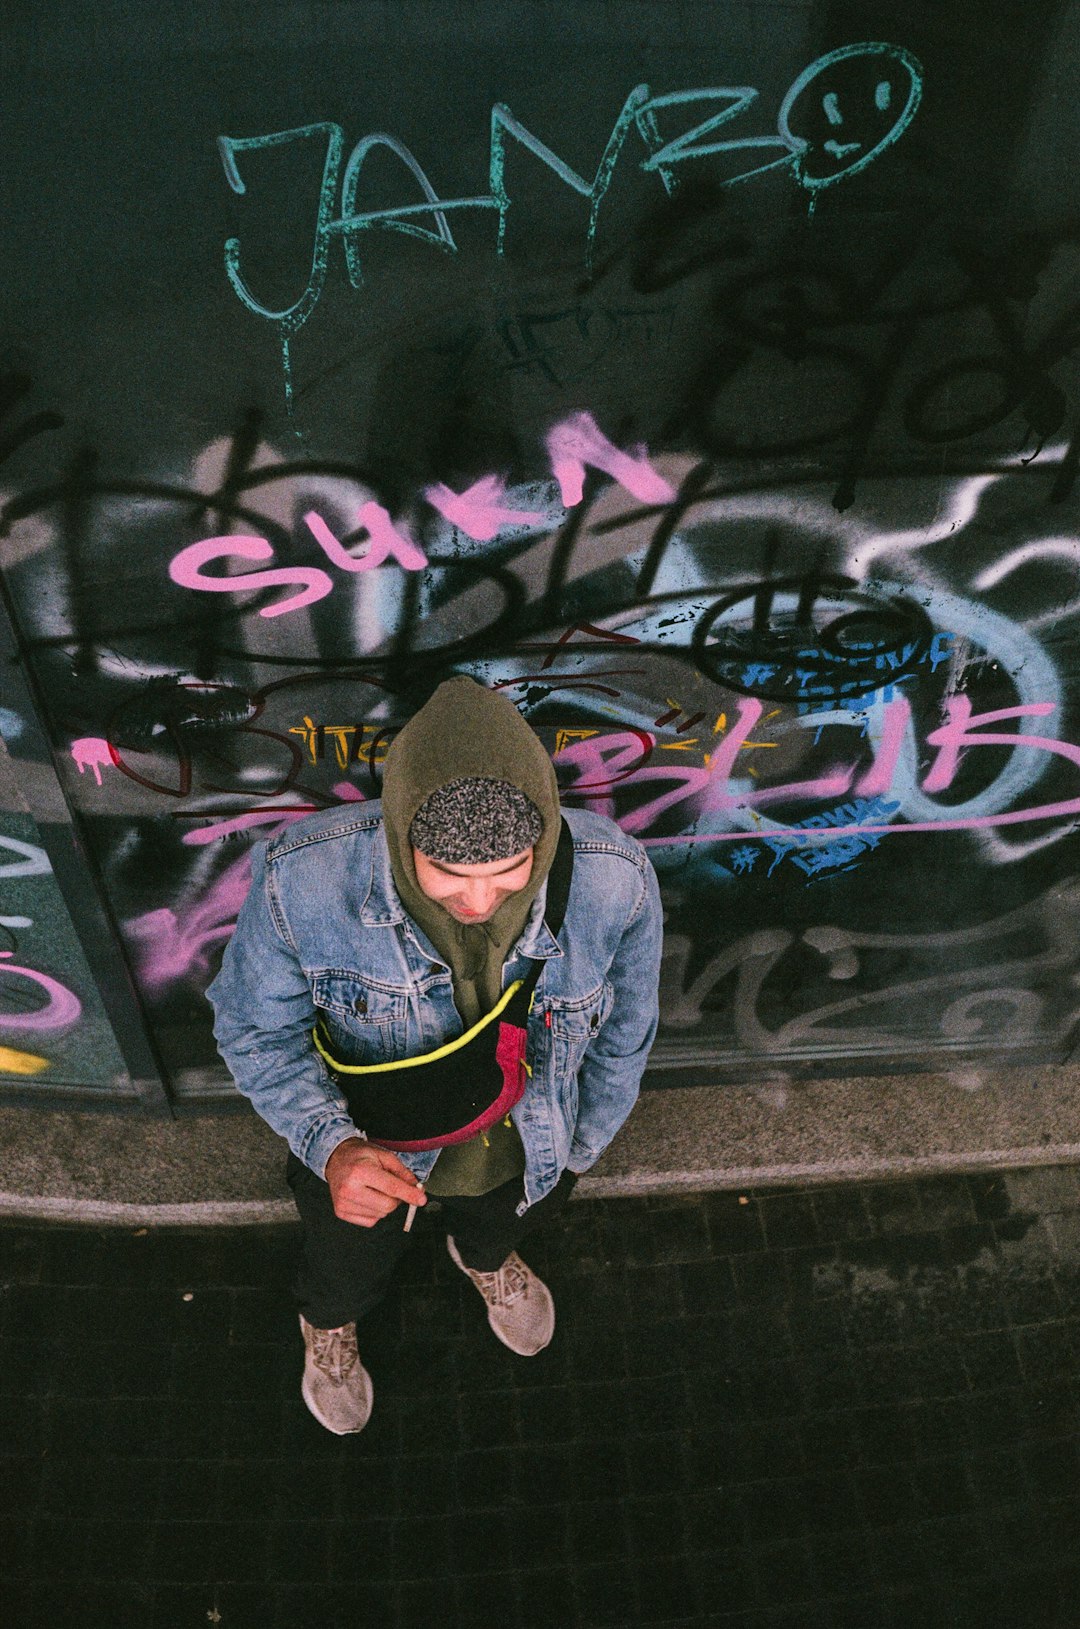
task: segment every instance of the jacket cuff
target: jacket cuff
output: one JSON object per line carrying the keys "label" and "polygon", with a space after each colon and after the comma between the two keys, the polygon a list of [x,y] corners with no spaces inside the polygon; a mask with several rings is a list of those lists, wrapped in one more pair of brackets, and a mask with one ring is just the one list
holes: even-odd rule
{"label": "jacket cuff", "polygon": [[599,1159],[600,1155],[591,1151],[575,1140],[571,1145],[567,1160],[567,1168],[577,1175],[583,1174]]}
{"label": "jacket cuff", "polygon": [[317,1132],[307,1140],[298,1156],[316,1175],[325,1180],[325,1167],[334,1150],[345,1141],[363,1135],[353,1123],[345,1117],[338,1116],[319,1128]]}

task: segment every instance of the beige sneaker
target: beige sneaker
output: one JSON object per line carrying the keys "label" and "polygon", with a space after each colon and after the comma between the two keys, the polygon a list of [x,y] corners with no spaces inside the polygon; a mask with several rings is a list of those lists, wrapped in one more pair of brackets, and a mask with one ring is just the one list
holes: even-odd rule
{"label": "beige sneaker", "polygon": [[488,1304],[488,1322],[498,1338],[516,1354],[526,1356],[536,1355],[551,1342],[555,1326],[555,1311],[552,1297],[546,1286],[513,1251],[497,1271],[487,1272],[470,1269],[461,1260],[452,1237],[447,1236],[447,1248],[452,1260],[473,1282]]}
{"label": "beige sneaker", "polygon": [[337,1329],[325,1330],[309,1325],[301,1314],[300,1324],[305,1344],[305,1364],[301,1388],[303,1400],[314,1417],[329,1431],[339,1435],[357,1433],[365,1427],[371,1415],[373,1402],[373,1385],[370,1377],[360,1361],[357,1347],[355,1322],[351,1322]]}

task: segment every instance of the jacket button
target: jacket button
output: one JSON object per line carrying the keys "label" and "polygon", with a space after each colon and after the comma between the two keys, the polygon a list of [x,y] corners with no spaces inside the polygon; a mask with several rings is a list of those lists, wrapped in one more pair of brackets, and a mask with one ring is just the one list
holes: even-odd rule
{"label": "jacket button", "polygon": [[365,1015],[367,1011],[367,1000],[365,996],[361,995],[355,998],[353,1005],[354,1012],[358,1015]]}
{"label": "jacket button", "polygon": [[593,1032],[599,1027],[599,1021],[598,1014],[594,1013],[591,1017],[590,1022],[590,1028]]}

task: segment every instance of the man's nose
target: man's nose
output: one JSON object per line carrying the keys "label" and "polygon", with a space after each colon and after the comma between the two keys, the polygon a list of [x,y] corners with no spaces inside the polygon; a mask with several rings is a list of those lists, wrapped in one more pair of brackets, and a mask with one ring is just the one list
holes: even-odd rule
{"label": "man's nose", "polygon": [[470,882],[465,897],[464,908],[475,913],[483,913],[489,910],[495,901],[497,890],[494,884],[483,879],[477,879]]}

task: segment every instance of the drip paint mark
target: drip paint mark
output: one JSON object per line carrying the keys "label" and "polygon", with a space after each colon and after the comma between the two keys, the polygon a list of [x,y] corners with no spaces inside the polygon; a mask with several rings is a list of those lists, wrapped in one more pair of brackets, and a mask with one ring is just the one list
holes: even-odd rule
{"label": "drip paint mark", "polygon": [[102,786],[101,768],[106,767],[116,767],[116,757],[108,742],[102,738],[92,737],[84,737],[73,741],[70,750],[70,755],[82,775],[88,768],[92,769],[98,786]]}

